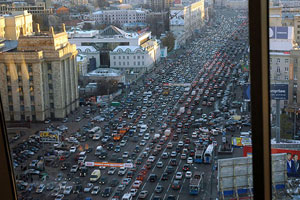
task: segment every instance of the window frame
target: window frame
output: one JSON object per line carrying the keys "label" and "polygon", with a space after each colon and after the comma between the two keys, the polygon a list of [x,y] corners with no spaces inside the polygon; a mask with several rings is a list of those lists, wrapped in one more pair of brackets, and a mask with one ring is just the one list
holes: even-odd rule
{"label": "window frame", "polygon": [[[268,18],[269,14],[268,0],[248,0],[249,6],[249,24],[250,44],[251,48],[250,55],[251,66],[256,66],[251,68],[250,72],[251,76],[251,87],[256,89],[251,90],[251,118],[252,127],[253,165],[253,173],[254,199],[272,199],[271,169],[270,132],[270,121],[269,82],[269,49],[268,28],[269,22]],[[0,180],[2,195],[2,199],[17,199],[17,193],[16,186],[8,142],[1,98],[0,99],[0,156],[2,163],[0,166]],[[258,110],[261,112],[254,112]]]}

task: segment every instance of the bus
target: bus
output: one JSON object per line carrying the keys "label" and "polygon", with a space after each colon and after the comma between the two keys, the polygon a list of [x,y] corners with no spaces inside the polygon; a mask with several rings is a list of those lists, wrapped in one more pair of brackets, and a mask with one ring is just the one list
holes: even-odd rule
{"label": "bus", "polygon": [[208,145],[208,146],[204,154],[204,163],[212,163],[213,158],[214,154],[214,146],[215,145],[212,144]]}
{"label": "bus", "polygon": [[194,162],[197,163],[203,163],[203,158],[205,150],[206,150],[205,145],[199,144],[198,144],[195,151]]}

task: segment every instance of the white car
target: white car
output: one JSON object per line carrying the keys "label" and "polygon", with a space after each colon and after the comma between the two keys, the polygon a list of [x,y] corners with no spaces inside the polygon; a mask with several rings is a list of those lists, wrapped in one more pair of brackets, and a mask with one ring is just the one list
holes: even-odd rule
{"label": "white car", "polygon": [[76,122],[80,122],[81,121],[81,117],[77,117],[75,120]]}
{"label": "white car", "polygon": [[181,180],[183,176],[183,173],[181,172],[177,172],[175,178],[177,180]]}
{"label": "white car", "polygon": [[179,141],[178,143],[178,147],[180,147],[184,146],[184,142],[183,141]]}
{"label": "white car", "polygon": [[116,167],[111,167],[108,172],[108,175],[113,175],[115,173],[116,169]]}
{"label": "white car", "polygon": [[123,139],[120,143],[120,146],[123,147],[126,145],[126,141],[124,140]]}
{"label": "white car", "polygon": [[195,132],[192,133],[192,138],[197,138],[197,133]]}
{"label": "white car", "polygon": [[68,195],[70,194],[72,190],[72,186],[67,186],[64,191],[63,194]]}
{"label": "white car", "polygon": [[181,155],[181,159],[185,160],[187,157],[188,156],[184,153],[182,154]]}
{"label": "white car", "polygon": [[73,145],[70,149],[71,154],[72,153],[75,153],[76,151],[76,147],[74,146]]}
{"label": "white car", "polygon": [[141,146],[145,146],[146,145],[146,141],[145,140],[141,140],[140,145]]}
{"label": "white car", "polygon": [[191,171],[187,171],[185,174],[186,179],[187,178],[191,178],[192,176],[192,172]]}
{"label": "white car", "polygon": [[93,183],[87,183],[86,187],[84,188],[84,192],[87,193],[91,191],[93,187]]}
{"label": "white car", "polygon": [[94,186],[91,192],[91,194],[95,195],[99,193],[100,189],[100,186]]}
{"label": "white car", "polygon": [[132,189],[131,188],[130,193],[133,197],[136,196],[138,190],[136,189]]}
{"label": "white car", "polygon": [[187,162],[188,164],[192,164],[193,162],[193,158],[192,157],[188,157]]}
{"label": "white car", "polygon": [[122,176],[126,174],[127,170],[125,167],[121,167],[118,172],[118,175]]}
{"label": "white car", "polygon": [[150,134],[148,133],[147,132],[144,136],[144,140],[149,140],[150,138]]}
{"label": "white car", "polygon": [[127,151],[123,153],[122,157],[124,158],[128,158],[129,157],[129,153]]}
{"label": "white car", "polygon": [[67,182],[66,181],[62,181],[64,182],[60,183],[60,190],[64,190],[66,188]]}
{"label": "white car", "polygon": [[163,162],[162,161],[158,161],[156,165],[158,169],[159,168],[162,168],[163,166]]}

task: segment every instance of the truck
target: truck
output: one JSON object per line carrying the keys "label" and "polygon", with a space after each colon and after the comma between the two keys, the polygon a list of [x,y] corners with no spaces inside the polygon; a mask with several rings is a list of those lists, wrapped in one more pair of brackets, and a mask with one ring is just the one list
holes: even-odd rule
{"label": "truck", "polygon": [[164,133],[165,136],[168,137],[170,136],[171,132],[171,128],[167,128]]}
{"label": "truck", "polygon": [[203,186],[203,180],[204,172],[195,171],[194,176],[190,179],[189,192],[190,195],[198,195],[200,191]]}
{"label": "truck", "polygon": [[197,163],[203,163],[204,153],[206,149],[206,146],[202,144],[197,144],[196,148],[195,149],[195,153],[194,162]]}
{"label": "truck", "polygon": [[116,141],[120,141],[127,132],[129,129],[128,127],[123,127],[125,128],[121,128],[118,133],[113,136],[113,140]]}
{"label": "truck", "polygon": [[160,138],[160,134],[154,134],[154,135],[153,139],[156,140]]}

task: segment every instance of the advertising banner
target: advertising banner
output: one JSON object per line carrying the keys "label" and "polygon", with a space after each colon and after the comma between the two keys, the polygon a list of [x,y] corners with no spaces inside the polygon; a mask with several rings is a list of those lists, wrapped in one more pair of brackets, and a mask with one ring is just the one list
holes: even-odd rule
{"label": "advertising banner", "polygon": [[288,84],[271,84],[270,95],[271,95],[271,99],[274,100],[288,100]]}
{"label": "advertising banner", "polygon": [[247,145],[251,145],[252,143],[251,138],[243,137],[233,137],[232,140],[232,146],[238,147],[242,147]]}
{"label": "advertising banner", "polygon": [[59,139],[60,133],[57,131],[40,131],[39,135],[40,137],[40,142],[53,143],[59,143],[60,140]]}

